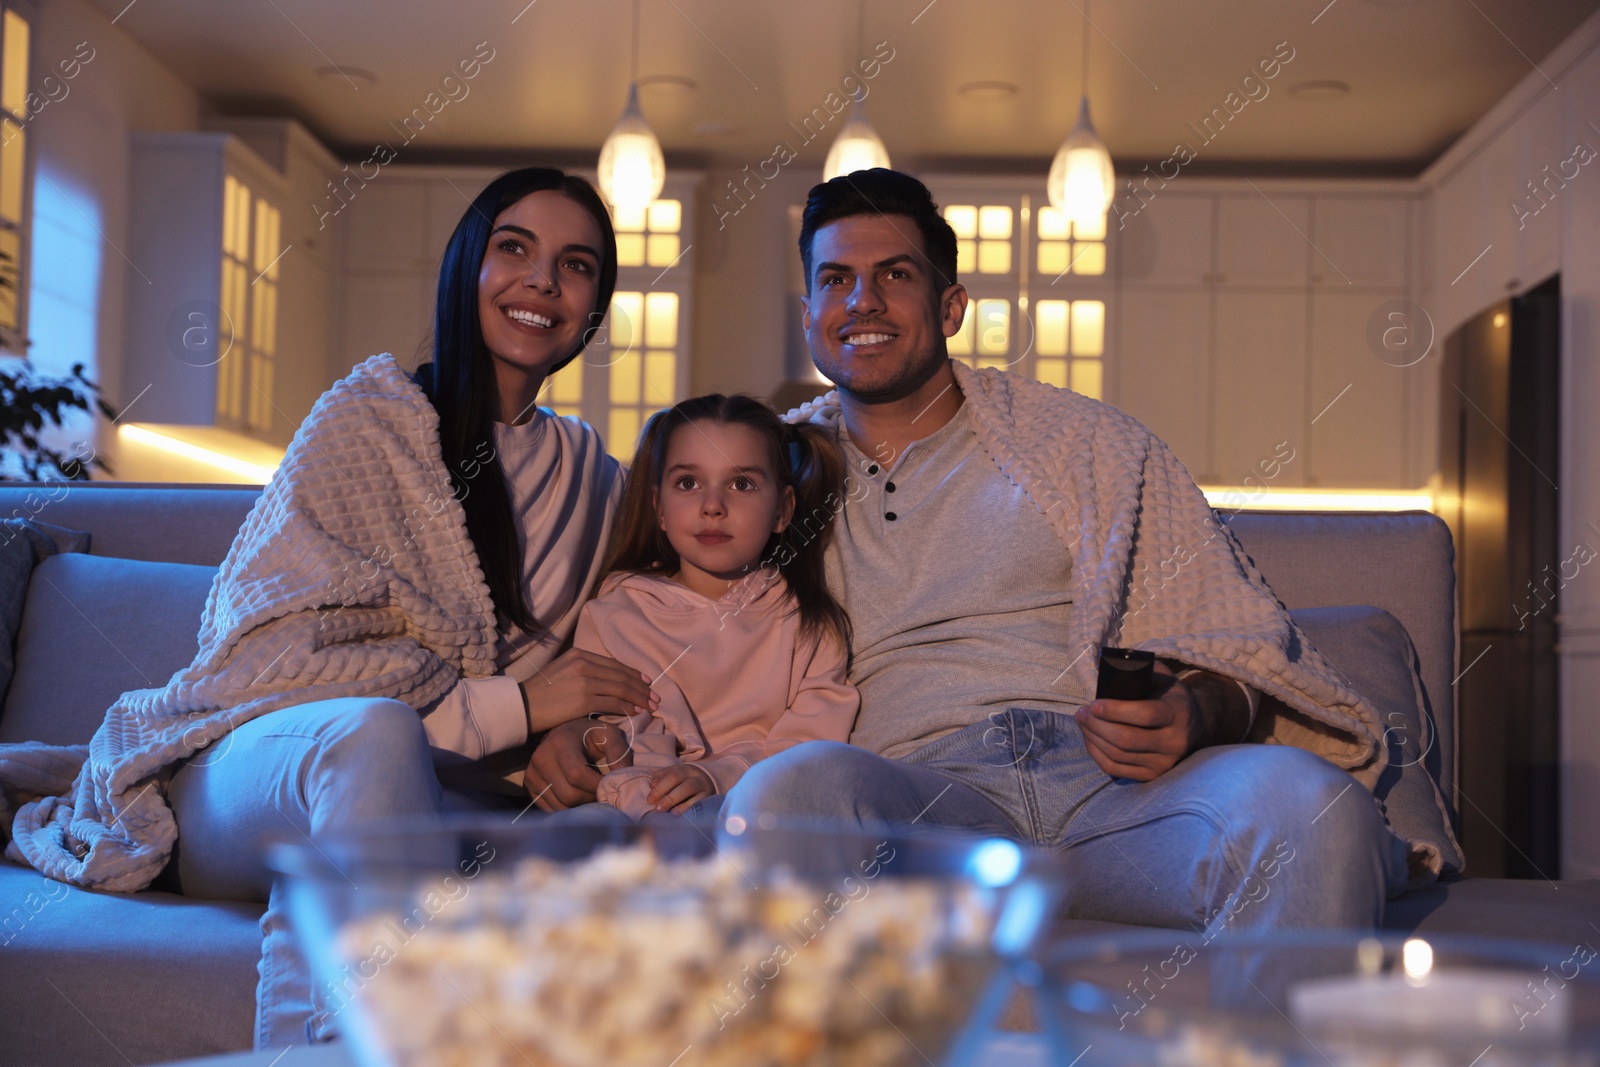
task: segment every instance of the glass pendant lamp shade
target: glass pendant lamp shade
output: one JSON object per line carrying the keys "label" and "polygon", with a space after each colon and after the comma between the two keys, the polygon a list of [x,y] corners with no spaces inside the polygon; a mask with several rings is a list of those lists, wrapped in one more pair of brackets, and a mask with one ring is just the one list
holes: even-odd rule
{"label": "glass pendant lamp shade", "polygon": [[1110,165],[1110,154],[1090,120],[1090,99],[1085,97],[1078,108],[1078,123],[1062,142],[1050,167],[1050,181],[1045,185],[1050,195],[1050,202],[1075,222],[1082,221],[1085,226],[1098,227],[1106,221],[1106,213],[1115,195],[1115,174]]}
{"label": "glass pendant lamp shade", "polygon": [[646,121],[639,106],[637,83],[630,83],[627,105],[603,145],[598,166],[598,179],[602,192],[615,209],[632,212],[645,210],[656,198],[664,186],[665,166],[660,143]]}
{"label": "glass pendant lamp shade", "polygon": [[1061,210],[1075,222],[1093,228],[1101,226],[1114,197],[1114,170],[1109,152],[1095,131],[1089,116],[1089,102],[1085,96],[1081,101],[1079,119],[1054,157],[1047,182],[1048,197],[1052,205]]}
{"label": "glass pendant lamp shade", "polygon": [[890,167],[889,155],[883,142],[866,118],[864,105],[858,100],[853,106],[850,116],[831,147],[824,165],[824,181],[859,170]]}

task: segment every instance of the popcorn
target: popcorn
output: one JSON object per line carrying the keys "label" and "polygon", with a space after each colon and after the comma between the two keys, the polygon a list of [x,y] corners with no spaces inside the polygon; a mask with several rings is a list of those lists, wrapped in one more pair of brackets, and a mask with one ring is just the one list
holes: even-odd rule
{"label": "popcorn", "polygon": [[[776,873],[756,890],[729,857],[669,863],[641,844],[600,850],[580,863],[525,859],[506,872],[488,872],[431,917],[357,993],[357,1003],[386,1067],[466,1063],[556,1067],[726,1067],[897,1067],[921,1064],[943,1046],[974,1004],[993,965],[987,942],[993,895],[960,882],[913,878],[846,877],[835,888]],[[375,913],[347,925],[338,938],[341,956],[359,959],[397,918]],[[438,885],[416,891],[438,898]]]}

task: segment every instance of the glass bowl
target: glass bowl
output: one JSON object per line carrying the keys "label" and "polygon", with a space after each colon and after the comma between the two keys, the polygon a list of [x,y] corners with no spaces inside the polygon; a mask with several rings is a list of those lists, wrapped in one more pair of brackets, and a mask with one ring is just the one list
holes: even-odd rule
{"label": "glass bowl", "polygon": [[1589,937],[1569,947],[1488,938],[1371,936],[1342,930],[1230,935],[1207,941],[1205,934],[1174,931],[1087,939],[1051,949],[1043,970],[1043,1003],[1056,1061],[1084,1066],[1137,1064],[1233,1067],[1423,1067],[1501,1067],[1508,1064],[1568,1067],[1600,1065],[1600,967]]}
{"label": "glass bowl", "polygon": [[789,826],[727,830],[699,822],[593,824],[479,819],[375,827],[271,848],[268,862],[289,879],[291,920],[310,960],[326,1012],[365,1067],[508,1064],[523,1067],[703,1067],[774,1065],[921,1066],[965,1055],[954,1041],[979,1004],[986,1024],[1011,987],[1001,964],[1024,955],[1051,914],[1060,887],[1054,862],[1002,839],[952,834]]}

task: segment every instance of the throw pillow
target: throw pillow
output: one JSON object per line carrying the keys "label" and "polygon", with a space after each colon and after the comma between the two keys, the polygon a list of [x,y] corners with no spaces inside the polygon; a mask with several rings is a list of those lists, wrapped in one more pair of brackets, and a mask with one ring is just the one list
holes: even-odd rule
{"label": "throw pillow", "polygon": [[8,690],[14,669],[15,643],[32,571],[36,563],[59,552],[88,552],[90,534],[28,519],[13,518],[0,522],[0,700]]}
{"label": "throw pillow", "polygon": [[1417,671],[1416,651],[1404,626],[1389,612],[1366,605],[1293,610],[1289,613],[1304,634],[1342,676],[1349,687],[1366,698],[1377,709],[1388,749],[1389,765],[1374,791],[1392,826],[1403,837],[1427,842],[1438,848],[1446,873],[1460,872],[1465,860],[1451,828],[1447,805],[1424,762],[1435,740],[1433,709],[1429,708]]}
{"label": "throw pillow", "polygon": [[106,709],[126,690],[159,688],[194,659],[201,616],[217,567],[84,555],[58,555],[37,565],[18,634],[16,671],[0,722],[0,743],[34,741],[62,745],[87,743],[104,720]]}

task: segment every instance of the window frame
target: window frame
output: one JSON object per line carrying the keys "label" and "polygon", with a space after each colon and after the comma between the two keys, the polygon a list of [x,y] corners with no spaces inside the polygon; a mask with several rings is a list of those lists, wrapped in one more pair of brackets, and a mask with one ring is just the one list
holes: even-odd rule
{"label": "window frame", "polygon": [[969,295],[969,325],[976,340],[978,300],[1003,299],[1009,303],[1009,353],[1002,357],[980,355],[976,343],[971,356],[951,355],[970,366],[997,365],[1036,379],[1040,356],[1035,349],[1034,314],[1040,300],[1062,300],[1071,304],[1088,299],[1102,303],[1101,351],[1098,357],[1052,356],[1043,358],[1067,360],[1068,369],[1080,359],[1097,358],[1100,372],[1100,399],[1115,403],[1119,384],[1114,335],[1116,316],[1114,296],[1119,257],[1113,220],[1109,218],[1104,240],[1106,269],[1099,275],[1087,275],[1069,271],[1053,278],[1040,274],[1037,269],[1039,238],[1038,212],[1049,203],[1043,176],[1037,177],[932,174],[922,176],[941,212],[951,205],[970,205],[977,209],[987,205],[1005,205],[1012,208],[1010,271],[1003,273],[969,272],[958,276]]}
{"label": "window frame", "polygon": [[[36,131],[31,128],[31,117],[0,109],[0,138],[7,123],[14,124],[23,136],[22,194],[18,221],[14,227],[0,218],[0,229],[13,229],[19,240],[15,278],[16,326],[0,325],[0,354],[26,358],[29,346],[29,320],[34,220],[33,216],[36,157]],[[28,27],[27,69],[24,76],[25,98],[37,67],[38,40],[37,25],[39,12],[36,5],[28,0],[0,0],[0,60],[4,57],[3,14],[9,12],[23,21]]]}
{"label": "window frame", "polygon": [[[676,341],[670,350],[674,357],[674,395],[666,401],[648,395],[637,402],[614,403],[611,392],[612,363],[616,360],[608,348],[617,304],[614,300],[600,334],[572,364],[548,378],[537,403],[562,415],[577,415],[603,435],[609,454],[628,463],[636,450],[637,436],[627,441],[615,440],[611,431],[614,406],[639,411],[640,431],[648,415],[690,396],[694,279],[693,249],[699,188],[704,175],[697,171],[669,171],[663,189],[656,199],[679,201],[678,255],[670,266],[650,265],[618,266],[617,293],[639,293],[643,303],[654,293],[670,293],[677,297]],[[556,400],[559,385],[566,385],[569,397],[572,374],[580,375],[581,386],[577,403]],[[641,346],[641,355],[665,350],[656,346]]]}

